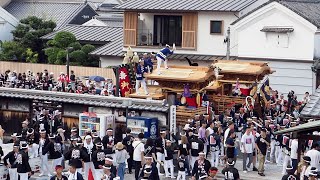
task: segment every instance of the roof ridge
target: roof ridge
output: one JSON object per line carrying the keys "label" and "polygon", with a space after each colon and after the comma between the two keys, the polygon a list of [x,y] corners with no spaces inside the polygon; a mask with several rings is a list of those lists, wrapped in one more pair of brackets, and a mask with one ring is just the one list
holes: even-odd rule
{"label": "roof ridge", "polygon": [[304,3],[320,3],[320,0],[279,0],[277,1],[281,3],[282,2],[289,2]]}

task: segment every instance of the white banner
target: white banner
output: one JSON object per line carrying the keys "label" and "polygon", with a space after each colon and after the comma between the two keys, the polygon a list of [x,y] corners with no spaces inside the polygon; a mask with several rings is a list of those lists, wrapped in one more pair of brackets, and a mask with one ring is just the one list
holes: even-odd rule
{"label": "white banner", "polygon": [[[170,132],[174,134],[175,136],[177,132],[176,127],[176,107],[177,106],[174,105],[170,106]],[[172,136],[171,135],[171,140],[173,140]]]}

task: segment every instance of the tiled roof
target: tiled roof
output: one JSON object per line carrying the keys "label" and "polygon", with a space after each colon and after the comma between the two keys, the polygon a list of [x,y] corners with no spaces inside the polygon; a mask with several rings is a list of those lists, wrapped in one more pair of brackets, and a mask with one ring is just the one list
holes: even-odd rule
{"label": "tiled roof", "polygon": [[279,1],[273,0],[271,0],[261,5],[243,16],[232,23],[231,25],[233,25],[237,23],[251,14],[263,7],[268,5],[273,2],[277,2],[291,10],[299,15],[305,19],[319,28],[320,28],[320,0],[277,0]]}
{"label": "tiled roof", "polygon": [[309,122],[301,125],[289,128],[275,132],[274,133],[275,135],[280,134],[282,134],[294,132],[298,132],[305,131],[303,132],[314,130],[318,130],[320,127],[320,121],[312,121],[314,122]]}
{"label": "tiled roof", "polygon": [[310,97],[310,101],[307,103],[303,109],[300,114],[301,116],[310,117],[316,117],[320,118],[320,88],[318,88]]}
{"label": "tiled roof", "polygon": [[90,53],[90,55],[103,56],[122,56],[124,55],[123,48],[123,41],[121,37],[121,40],[114,41],[110,42],[103,46],[99,48],[98,48]]}
{"label": "tiled roof", "polygon": [[25,89],[11,88],[0,87],[0,97],[8,97],[24,99],[43,100],[59,102],[88,105],[93,106],[109,107],[114,108],[124,108],[128,107],[128,109],[137,110],[142,110],[162,112],[167,112],[170,108],[163,103],[165,102],[158,100],[152,100],[138,99],[118,97],[103,96],[97,95],[80,94],[59,92],[48,91],[36,90]]}
{"label": "tiled roof", "polygon": [[41,18],[43,18],[49,20],[53,20],[57,25],[56,29],[59,29],[69,23],[86,5],[87,4],[81,3],[73,3],[57,2],[59,3],[53,2],[24,2],[14,1],[4,8],[15,17],[20,20],[28,17],[29,16],[35,16]]}
{"label": "tiled roof", "polygon": [[68,25],[61,29],[48,34],[42,37],[42,39],[50,40],[51,39],[59,32],[64,31],[70,32],[75,35],[76,39],[80,41],[92,42],[96,44],[100,44],[102,43],[104,44],[118,40],[121,37],[122,40],[122,33],[123,29],[121,28],[114,27],[98,26],[93,26],[73,25]]}
{"label": "tiled roof", "polygon": [[179,11],[226,11],[237,12],[242,10],[254,3],[258,0],[130,0],[120,5],[115,7],[116,9],[131,10],[158,10]]}

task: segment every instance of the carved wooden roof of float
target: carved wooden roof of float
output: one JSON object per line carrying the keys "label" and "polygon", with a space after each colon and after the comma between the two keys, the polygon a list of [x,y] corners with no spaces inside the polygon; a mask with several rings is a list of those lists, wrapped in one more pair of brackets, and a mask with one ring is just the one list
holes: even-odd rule
{"label": "carved wooden roof of float", "polygon": [[247,84],[252,84],[249,82],[254,82],[257,80],[259,81],[263,79],[265,75],[271,74],[275,71],[272,71],[268,64],[263,62],[245,61],[238,61],[240,60],[233,61],[219,60],[212,64],[214,66],[218,66],[221,70],[219,74],[223,76],[219,80],[220,82],[224,83],[228,83],[227,81],[231,81],[229,83],[236,82],[236,79],[239,78],[239,80],[244,82],[240,82],[240,83]]}
{"label": "carved wooden roof of float", "polygon": [[161,68],[161,73],[159,76],[157,73],[157,69],[154,70],[152,74],[146,75],[145,75],[148,80],[153,80],[157,81],[163,90],[167,90],[174,91],[178,92],[183,90],[185,84],[189,84],[190,90],[193,91],[198,91],[203,88],[207,86],[209,82],[215,79],[214,73],[212,69],[208,67],[178,66],[171,66],[167,69]]}

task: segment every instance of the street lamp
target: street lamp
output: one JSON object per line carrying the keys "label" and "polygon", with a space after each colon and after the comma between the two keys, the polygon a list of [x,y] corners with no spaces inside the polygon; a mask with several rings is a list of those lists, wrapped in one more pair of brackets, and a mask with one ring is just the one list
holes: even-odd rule
{"label": "street lamp", "polygon": [[67,63],[66,61],[67,73],[66,71],[67,74],[68,79],[69,77],[69,62],[70,64],[69,51],[70,53],[73,49],[73,47],[67,47],[66,51],[67,51],[66,59]]}

